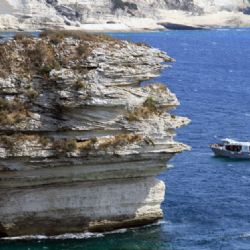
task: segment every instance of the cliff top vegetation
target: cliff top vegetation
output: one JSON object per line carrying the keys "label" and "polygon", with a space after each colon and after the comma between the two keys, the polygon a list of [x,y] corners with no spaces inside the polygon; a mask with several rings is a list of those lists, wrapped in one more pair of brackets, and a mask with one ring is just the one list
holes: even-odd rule
{"label": "cliff top vegetation", "polygon": [[[78,31],[45,31],[40,34],[38,38],[34,38],[30,34],[22,33],[17,33],[12,40],[0,44],[0,77],[5,78],[11,74],[15,74],[30,78],[34,75],[38,75],[44,77],[48,76],[50,71],[53,69],[58,69],[67,65],[70,60],[75,61],[85,59],[96,45],[96,44],[105,42],[112,43],[118,43],[120,41],[105,35],[96,35]],[[70,43],[75,46],[66,46]],[[73,41],[65,41],[68,40],[73,39]]]}

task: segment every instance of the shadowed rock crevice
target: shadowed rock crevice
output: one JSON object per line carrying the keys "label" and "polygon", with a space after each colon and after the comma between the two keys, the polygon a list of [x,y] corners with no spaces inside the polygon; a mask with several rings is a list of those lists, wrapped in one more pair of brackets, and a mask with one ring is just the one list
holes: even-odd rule
{"label": "shadowed rock crevice", "polygon": [[0,238],[3,237],[7,237],[8,236],[5,229],[2,225],[1,223],[0,225]]}

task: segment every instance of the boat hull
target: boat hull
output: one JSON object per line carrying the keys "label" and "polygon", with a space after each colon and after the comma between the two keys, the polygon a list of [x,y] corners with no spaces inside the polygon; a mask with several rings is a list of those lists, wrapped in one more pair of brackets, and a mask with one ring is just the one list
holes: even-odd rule
{"label": "boat hull", "polygon": [[216,156],[231,158],[238,159],[249,159],[250,161],[250,153],[246,152],[234,152],[228,151],[218,148],[211,147],[211,148],[215,155]]}

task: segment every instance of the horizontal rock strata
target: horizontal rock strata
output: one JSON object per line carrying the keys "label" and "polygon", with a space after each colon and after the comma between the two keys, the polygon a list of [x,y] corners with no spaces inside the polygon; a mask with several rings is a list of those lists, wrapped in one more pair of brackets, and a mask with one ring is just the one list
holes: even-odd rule
{"label": "horizontal rock strata", "polygon": [[212,27],[249,27],[250,23],[250,0],[172,0],[81,0],[1,0],[0,17],[0,30],[18,30],[31,31],[49,29],[78,29],[93,32],[100,32],[121,31],[125,32],[132,31],[164,30],[168,26],[160,24],[169,23],[178,25],[178,29],[185,28],[184,26],[211,28]]}
{"label": "horizontal rock strata", "polygon": [[0,17],[0,30],[24,30],[28,31],[50,29],[78,29],[91,32],[116,31],[133,31],[164,30],[166,26],[160,24],[163,23],[172,23],[178,25],[184,25],[178,27],[178,29],[185,28],[184,26],[200,26],[205,28],[210,27],[249,27],[250,23],[250,19],[249,15],[250,9],[250,0],[147,0],[66,0],[31,0],[27,1],[21,0],[1,0]]}
{"label": "horizontal rock strata", "polygon": [[18,34],[11,40],[0,45],[0,236],[10,236],[40,234],[52,235],[71,232],[96,231],[105,231],[123,227],[137,226],[150,223],[162,217],[160,205],[164,197],[164,183],[153,178],[166,169],[166,163],[173,155],[189,148],[185,145],[174,141],[175,129],[188,123],[188,119],[172,115],[168,112],[179,104],[175,96],[164,85],[156,83],[141,87],[141,82],[152,79],[160,74],[165,62],[170,62],[171,58],[161,51],[142,44],[134,44],[127,41],[116,40],[102,35],[97,36],[74,32],[43,32],[38,39]]}

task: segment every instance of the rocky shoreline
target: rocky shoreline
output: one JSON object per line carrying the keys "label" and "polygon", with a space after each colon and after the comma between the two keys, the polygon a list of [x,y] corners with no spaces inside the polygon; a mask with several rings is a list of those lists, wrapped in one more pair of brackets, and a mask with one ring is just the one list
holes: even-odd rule
{"label": "rocky shoreline", "polygon": [[111,19],[114,21],[102,20],[97,23],[93,22],[87,23],[82,23],[79,25],[71,24],[73,25],[65,25],[64,21],[53,17],[54,18],[42,21],[38,16],[35,21],[31,16],[29,21],[20,22],[21,19],[12,15],[0,15],[0,32],[40,32],[46,30],[73,30],[82,31],[90,33],[131,32],[150,32],[174,30],[192,30],[209,29],[232,28],[250,28],[250,16],[239,12],[234,13],[230,12],[222,12],[198,16],[191,16],[188,14],[181,12],[173,12],[172,11],[165,13],[169,18],[133,18]]}
{"label": "rocky shoreline", "polygon": [[168,112],[180,104],[174,95],[163,84],[155,83],[140,88],[140,82],[155,78],[159,75],[166,62],[172,62],[171,58],[161,51],[142,44],[134,44],[127,41],[116,40],[107,36],[65,31],[66,32],[44,32],[37,38],[21,35],[0,45],[0,105],[1,109],[0,116],[0,237],[41,234],[48,235],[89,231],[107,231],[119,228],[144,225],[156,221],[162,217],[161,203],[164,199],[165,185],[154,177],[166,169],[166,162],[176,154],[189,149],[186,145],[174,141],[175,129],[187,124],[189,119],[172,115]]}
{"label": "rocky shoreline", "polygon": [[[72,0],[34,0],[30,1],[12,0],[3,0],[1,4],[0,17],[0,31],[40,31],[45,29],[80,30],[88,32],[131,32],[154,31],[165,30],[169,27],[172,29],[182,29],[186,27],[190,27],[190,29],[203,28],[242,27],[250,27],[250,2],[247,0],[243,1],[237,0],[220,1],[212,0],[211,1],[203,0],[199,1],[195,0],[181,0],[177,1],[173,0],[152,0],[148,1],[142,0],[135,1],[131,0],[104,0],[98,1],[82,0],[78,1]],[[173,25],[163,25],[169,23]]]}

